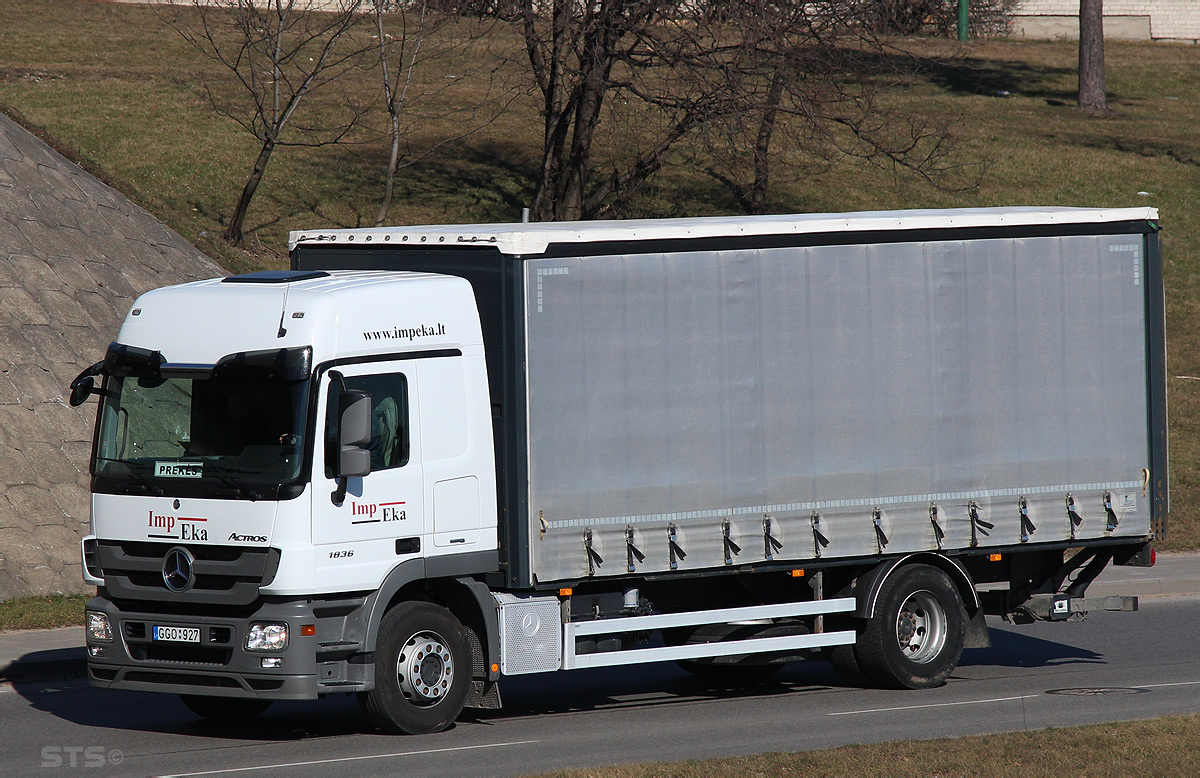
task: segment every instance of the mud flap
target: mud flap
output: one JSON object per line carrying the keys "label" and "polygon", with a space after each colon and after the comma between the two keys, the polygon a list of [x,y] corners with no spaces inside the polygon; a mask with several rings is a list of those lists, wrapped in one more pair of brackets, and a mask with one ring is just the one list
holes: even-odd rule
{"label": "mud flap", "polygon": [[988,648],[992,645],[988,628],[985,620],[984,609],[980,607],[975,609],[973,616],[966,623],[964,648]]}

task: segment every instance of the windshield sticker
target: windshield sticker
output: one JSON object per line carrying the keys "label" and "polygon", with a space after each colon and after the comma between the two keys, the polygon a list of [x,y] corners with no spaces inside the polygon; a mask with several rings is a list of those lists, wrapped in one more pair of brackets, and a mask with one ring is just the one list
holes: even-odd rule
{"label": "windshield sticker", "polygon": [[203,474],[203,463],[187,463],[163,461],[155,461],[154,477],[191,478],[201,478]]}

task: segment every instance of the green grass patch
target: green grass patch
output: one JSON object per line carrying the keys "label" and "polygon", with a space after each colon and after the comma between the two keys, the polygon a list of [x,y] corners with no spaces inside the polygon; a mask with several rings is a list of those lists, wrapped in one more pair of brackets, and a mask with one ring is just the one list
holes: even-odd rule
{"label": "green grass patch", "polygon": [[[883,82],[882,105],[955,118],[956,160],[982,172],[978,186],[956,191],[935,188],[910,176],[850,159],[822,161],[795,154],[774,169],[770,209],[777,212],[1023,205],[1156,206],[1161,212],[1167,293],[1172,504],[1166,549],[1200,550],[1200,477],[1200,422],[1200,333],[1200,183],[1200,46],[1107,41],[1107,78],[1113,115],[1096,119],[1073,108],[1077,50],[1072,42],[916,40],[902,43],[928,58],[922,74]],[[382,193],[387,146],[377,132],[383,120],[377,113],[349,147],[280,148],[271,161],[246,223],[247,247],[236,251],[219,239],[258,150],[256,141],[228,119],[216,116],[198,86],[223,74],[164,25],[151,6],[71,0],[6,0],[0,4],[0,105],[44,133],[232,271],[285,266],[288,230],[372,224]],[[526,89],[495,122],[401,170],[390,220],[394,224],[512,221],[530,200],[540,152],[541,121],[533,91]],[[737,189],[746,167],[721,163],[699,142],[676,150],[672,165],[641,190],[626,209],[629,217],[726,215],[740,212]],[[410,139],[415,149],[462,131],[462,92],[443,95],[444,111],[421,122]],[[630,153],[651,123],[632,122],[604,132],[597,153]],[[338,89],[313,93],[304,122],[329,124],[341,108]],[[434,82],[483,62],[482,45],[422,76]],[[518,83],[527,67],[518,50],[496,73],[504,83]],[[360,97],[379,90],[373,74],[355,72],[346,89]],[[510,28],[496,44],[512,52],[519,33]]]}
{"label": "green grass patch", "polygon": [[803,753],[769,753],[751,756],[667,763],[652,763],[547,773],[556,777],[604,776],[608,778],[695,778],[717,775],[765,776],[789,775],[850,776],[1017,776],[1021,778],[1131,775],[1186,776],[1200,772],[1200,714],[1137,721],[992,735],[851,746]]}
{"label": "green grass patch", "polygon": [[20,598],[0,602],[0,632],[12,630],[41,629],[69,626],[80,626],[84,624],[84,608],[91,595],[51,595],[47,596]]}

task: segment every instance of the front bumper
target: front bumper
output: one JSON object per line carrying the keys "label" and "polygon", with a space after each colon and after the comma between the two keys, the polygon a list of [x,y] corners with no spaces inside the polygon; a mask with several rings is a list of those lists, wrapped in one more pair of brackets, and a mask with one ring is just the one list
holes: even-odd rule
{"label": "front bumper", "polygon": [[[316,637],[301,635],[301,625],[317,624],[309,601],[264,602],[251,616],[234,618],[125,611],[102,596],[89,600],[86,610],[107,613],[114,637],[110,643],[88,639],[88,679],[96,687],[183,694],[280,700],[317,698],[320,688],[318,681]],[[244,648],[247,630],[252,622],[287,622],[290,636],[287,648],[277,652],[250,652]],[[192,627],[200,629],[200,643],[171,643],[152,640],[153,626]],[[262,668],[263,657],[277,657],[283,659],[280,668]],[[96,646],[102,649],[99,655],[93,655]]]}

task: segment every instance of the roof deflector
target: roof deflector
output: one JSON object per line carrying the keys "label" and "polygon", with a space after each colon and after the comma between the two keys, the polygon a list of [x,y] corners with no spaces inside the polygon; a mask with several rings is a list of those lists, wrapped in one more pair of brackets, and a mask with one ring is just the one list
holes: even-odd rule
{"label": "roof deflector", "polygon": [[278,284],[310,280],[330,276],[329,272],[312,270],[308,271],[278,270],[267,270],[227,277],[221,282],[228,283]]}

